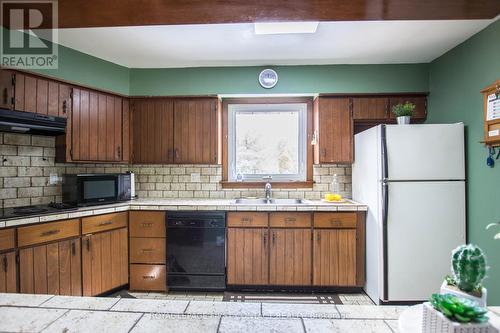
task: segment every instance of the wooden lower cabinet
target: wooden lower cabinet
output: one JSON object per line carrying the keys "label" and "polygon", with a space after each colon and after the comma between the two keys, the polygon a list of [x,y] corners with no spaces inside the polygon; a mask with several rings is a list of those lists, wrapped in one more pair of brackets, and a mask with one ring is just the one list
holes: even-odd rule
{"label": "wooden lower cabinet", "polygon": [[83,236],[82,262],[83,292],[83,296],[95,296],[112,290],[128,283],[128,241],[127,228],[121,228],[119,229],[93,234]]}
{"label": "wooden lower cabinet", "polygon": [[149,291],[166,291],[166,265],[134,264],[130,264],[130,290]]}
{"label": "wooden lower cabinet", "polygon": [[232,285],[267,285],[269,282],[269,241],[268,243],[269,233],[268,229],[260,228],[228,228],[227,233],[227,284]]}
{"label": "wooden lower cabinet", "polygon": [[270,265],[269,284],[273,285],[294,286],[302,286],[311,284],[311,228],[307,229],[271,229],[270,260]]}
{"label": "wooden lower cabinet", "polygon": [[0,293],[13,293],[17,292],[17,272],[16,255],[15,251],[12,251],[1,254],[0,255]]}
{"label": "wooden lower cabinet", "polygon": [[79,238],[76,239],[64,240],[42,245],[25,248],[19,250],[19,261],[20,293],[46,294],[65,295],[82,296],[81,265],[81,243]]}
{"label": "wooden lower cabinet", "polygon": [[323,230],[314,230],[313,259],[313,286],[356,286],[356,229],[325,229]]}

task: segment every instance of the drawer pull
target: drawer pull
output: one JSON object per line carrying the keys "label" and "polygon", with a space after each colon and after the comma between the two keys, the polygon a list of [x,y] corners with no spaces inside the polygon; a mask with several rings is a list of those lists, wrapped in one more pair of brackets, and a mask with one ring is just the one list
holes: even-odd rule
{"label": "drawer pull", "polygon": [[151,249],[142,249],[142,252],[152,252],[155,250]]}
{"label": "drawer pull", "polygon": [[71,248],[72,256],[75,256],[76,254],[76,248],[75,241],[72,241],[71,244]]}
{"label": "drawer pull", "polygon": [[342,221],[338,220],[331,219],[330,222],[332,225],[341,225],[342,223]]}
{"label": "drawer pull", "polygon": [[155,279],[155,276],[153,275],[145,275],[144,274],[143,279]]}
{"label": "drawer pull", "polygon": [[285,223],[291,223],[296,222],[296,218],[292,217],[288,217],[284,219]]}
{"label": "drawer pull", "polygon": [[56,230],[51,230],[44,232],[41,233],[41,236],[44,237],[50,236],[53,235],[57,234],[61,231],[58,229],[54,229]]}
{"label": "drawer pull", "polygon": [[107,222],[102,222],[97,225],[101,227],[103,226],[110,225],[114,222],[110,221],[105,221]]}
{"label": "drawer pull", "polygon": [[250,223],[254,220],[252,218],[244,217],[245,218],[241,218],[241,222],[246,223]]}
{"label": "drawer pull", "polygon": [[141,223],[142,228],[143,227],[147,227],[145,228],[149,227],[152,227],[153,225],[153,223]]}

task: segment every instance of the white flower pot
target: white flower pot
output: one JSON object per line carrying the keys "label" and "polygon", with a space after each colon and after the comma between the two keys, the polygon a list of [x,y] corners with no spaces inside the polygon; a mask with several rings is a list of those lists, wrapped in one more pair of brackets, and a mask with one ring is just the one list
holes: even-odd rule
{"label": "white flower pot", "polygon": [[440,294],[452,294],[458,297],[460,297],[472,300],[478,303],[478,305],[482,307],[486,307],[487,305],[487,292],[486,288],[482,288],[482,293],[481,297],[478,297],[462,291],[456,287],[455,286],[451,286],[447,284],[446,279],[442,284],[440,290]]}
{"label": "white flower pot", "polygon": [[488,322],[484,323],[459,323],[451,320],[438,311],[428,302],[423,304],[422,327],[422,333],[492,333],[496,331]]}
{"label": "white flower pot", "polygon": [[400,125],[406,125],[410,124],[410,121],[411,117],[409,116],[399,116],[401,117],[397,117],[397,123]]}

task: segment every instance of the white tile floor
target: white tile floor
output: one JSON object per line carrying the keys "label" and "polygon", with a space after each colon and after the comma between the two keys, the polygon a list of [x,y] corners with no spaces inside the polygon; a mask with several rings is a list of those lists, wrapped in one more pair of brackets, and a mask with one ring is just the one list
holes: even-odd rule
{"label": "white tile floor", "polygon": [[[262,333],[271,332],[275,333],[306,332],[393,333],[397,332],[397,318],[407,307],[400,306],[309,304],[241,303],[207,300],[141,299],[119,298],[97,298],[38,295],[0,294],[0,332],[89,332],[94,333],[127,332],[195,332],[210,333],[229,332]],[[500,308],[492,306],[490,314],[491,321],[500,327],[500,317],[494,313],[500,313]]]}

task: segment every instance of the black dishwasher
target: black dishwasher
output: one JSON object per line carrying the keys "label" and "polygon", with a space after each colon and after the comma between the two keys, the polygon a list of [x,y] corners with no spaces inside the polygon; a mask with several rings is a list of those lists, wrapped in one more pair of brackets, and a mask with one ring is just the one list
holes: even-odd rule
{"label": "black dishwasher", "polygon": [[187,211],[183,212],[168,212],[167,217],[167,285],[170,290],[224,290],[226,277],[225,270],[225,236],[226,231],[225,212],[206,212]]}

